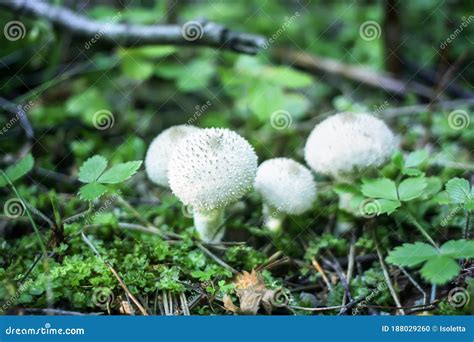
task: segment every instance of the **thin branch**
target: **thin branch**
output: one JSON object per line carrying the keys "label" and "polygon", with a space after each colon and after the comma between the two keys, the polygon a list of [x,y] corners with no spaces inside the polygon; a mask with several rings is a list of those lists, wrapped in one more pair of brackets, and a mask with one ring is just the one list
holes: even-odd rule
{"label": "thin branch", "polygon": [[213,259],[214,261],[234,274],[238,274],[239,272],[235,269],[216,256],[216,255],[211,252],[200,243],[196,243],[196,246],[207,255]]}
{"label": "thin branch", "polygon": [[[47,20],[56,26],[68,32],[73,35],[96,41],[106,42],[121,46],[160,45],[207,46],[222,49],[228,49],[236,52],[248,54],[256,54],[265,43],[265,39],[261,36],[233,31],[218,23],[193,21],[180,25],[152,25],[148,26],[109,22],[99,22],[78,14],[65,7],[55,6],[43,1],[13,0],[0,2],[0,6],[18,13]],[[120,11],[116,15],[120,19]]]}

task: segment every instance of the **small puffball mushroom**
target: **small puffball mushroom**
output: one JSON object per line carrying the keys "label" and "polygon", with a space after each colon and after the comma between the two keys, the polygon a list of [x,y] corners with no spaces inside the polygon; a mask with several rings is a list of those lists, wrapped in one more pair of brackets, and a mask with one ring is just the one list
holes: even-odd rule
{"label": "small puffball mushroom", "polygon": [[145,167],[148,178],[155,184],[165,187],[169,187],[167,171],[168,171],[168,165],[172,150],[180,141],[191,134],[198,132],[201,128],[189,125],[177,125],[169,128],[160,133],[151,143],[146,154],[145,161]]}
{"label": "small puffball mushroom", "polygon": [[396,143],[394,135],[383,121],[369,114],[347,113],[339,113],[328,118],[317,125],[310,134],[305,145],[305,160],[312,169],[319,173],[332,176],[338,180],[350,179],[351,175],[369,168],[381,166],[393,153]]}
{"label": "small puffball mushroom", "polygon": [[224,210],[226,206],[237,201],[251,190],[255,178],[257,167],[257,157],[251,145],[243,138],[236,133],[228,129],[214,128],[207,128],[186,138],[177,145],[172,154],[168,169],[169,184],[172,191],[185,205],[190,205],[193,209],[194,224],[203,242],[219,242],[224,234],[222,227]]}
{"label": "small puffball mushroom", "polygon": [[275,158],[263,162],[258,168],[254,186],[256,190],[262,197],[264,202],[263,211],[265,219],[265,226],[273,232],[281,231],[282,221],[287,214],[294,215],[300,215],[311,208],[316,198],[316,185],[310,170],[301,164],[291,159],[285,158]]}

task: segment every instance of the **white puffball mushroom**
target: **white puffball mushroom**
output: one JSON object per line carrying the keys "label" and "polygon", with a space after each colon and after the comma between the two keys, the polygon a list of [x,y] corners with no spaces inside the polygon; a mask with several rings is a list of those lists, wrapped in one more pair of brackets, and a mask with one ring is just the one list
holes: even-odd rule
{"label": "white puffball mushroom", "polygon": [[151,143],[146,154],[145,161],[145,167],[148,178],[155,184],[165,187],[169,187],[167,171],[168,171],[168,165],[172,151],[179,142],[186,137],[201,130],[200,128],[190,125],[177,125],[169,128],[160,133]]}
{"label": "white puffball mushroom", "polygon": [[326,119],[317,125],[310,134],[307,140],[304,153],[307,164],[316,172],[332,176],[338,180],[346,179],[357,172],[363,171],[369,168],[381,166],[389,159],[396,145],[396,140],[392,132],[383,121],[369,114],[345,112],[334,115]]}
{"label": "white puffball mushroom", "polygon": [[237,201],[251,190],[255,178],[257,167],[257,157],[252,146],[242,137],[229,129],[217,128],[206,128],[182,140],[173,151],[168,168],[168,174],[170,187],[174,194],[186,205],[192,206],[193,210],[194,224],[203,242],[219,242],[224,234],[222,227],[224,210],[226,206]]}
{"label": "white puffball mushroom", "polygon": [[255,190],[260,194],[264,202],[263,213],[265,217],[265,226],[273,232],[281,231],[282,221],[287,214],[292,215],[299,215],[305,212],[311,208],[316,198],[316,185],[310,170],[301,164],[291,159],[285,158],[275,158],[263,162],[258,168],[254,186]]}

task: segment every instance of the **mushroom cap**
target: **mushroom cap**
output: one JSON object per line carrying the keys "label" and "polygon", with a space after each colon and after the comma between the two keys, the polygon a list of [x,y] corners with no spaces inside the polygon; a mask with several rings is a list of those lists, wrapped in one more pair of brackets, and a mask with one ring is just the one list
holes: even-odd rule
{"label": "mushroom cap", "polygon": [[321,122],[313,129],[308,138],[305,147],[305,160],[314,171],[341,179],[368,168],[381,166],[392,154],[396,144],[396,140],[392,132],[383,121],[369,114],[347,112],[334,115]]}
{"label": "mushroom cap", "polygon": [[186,138],[179,143],[174,150],[169,164],[168,173],[170,187],[175,195],[186,205],[190,205],[195,209],[199,211],[211,210],[224,207],[231,203],[235,202],[251,190],[255,178],[257,167],[257,157],[252,146],[246,140],[236,133],[228,129],[220,128],[207,128]]}
{"label": "mushroom cap", "polygon": [[177,125],[169,128],[160,133],[151,143],[146,154],[145,161],[145,167],[148,178],[153,182],[158,185],[165,187],[169,187],[167,174],[169,159],[170,161],[171,154],[177,143],[186,137],[201,130],[200,128],[189,125]]}
{"label": "mushroom cap", "polygon": [[285,158],[270,159],[262,163],[258,168],[254,186],[263,198],[266,204],[270,205],[277,210],[289,214],[299,215],[311,208],[316,198],[316,185],[310,170],[301,164],[291,159]]}

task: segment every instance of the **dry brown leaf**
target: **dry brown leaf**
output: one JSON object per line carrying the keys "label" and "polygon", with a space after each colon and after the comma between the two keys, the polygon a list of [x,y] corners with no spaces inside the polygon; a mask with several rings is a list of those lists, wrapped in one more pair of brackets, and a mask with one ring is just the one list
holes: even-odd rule
{"label": "dry brown leaf", "polygon": [[132,309],[130,303],[127,301],[121,301],[119,310],[121,314],[127,315],[131,315],[132,313]]}

